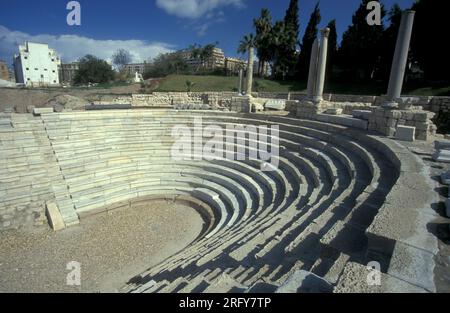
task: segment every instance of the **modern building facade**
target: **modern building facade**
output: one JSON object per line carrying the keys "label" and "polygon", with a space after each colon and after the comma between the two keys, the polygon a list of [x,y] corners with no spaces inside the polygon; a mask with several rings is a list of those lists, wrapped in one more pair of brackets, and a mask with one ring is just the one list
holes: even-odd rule
{"label": "modern building facade", "polygon": [[225,66],[225,56],[223,51],[219,48],[215,47],[213,50],[211,57],[205,60],[201,60],[200,58],[194,58],[192,54],[192,50],[188,49],[179,51],[177,52],[185,61],[190,67],[195,68],[199,68],[205,70],[223,69]]}
{"label": "modern building facade", "polygon": [[236,58],[231,58],[227,57],[225,60],[225,67],[227,71],[228,74],[238,74],[240,69],[244,69],[245,70],[247,66],[247,62],[244,60]]}
{"label": "modern building facade", "polygon": [[61,64],[61,60],[54,49],[50,49],[47,44],[29,42],[25,42],[25,44],[19,46],[19,54],[14,56],[14,66],[16,79],[17,83],[20,83],[30,87],[51,86],[56,86],[60,84],[59,77],[59,73],[58,69]]}
{"label": "modern building facade", "polygon": [[135,76],[136,73],[143,75],[147,71],[150,64],[144,61],[145,62],[141,63],[128,64],[124,66],[124,71],[130,76]]}
{"label": "modern building facade", "polygon": [[79,63],[77,62],[72,62],[74,63],[69,63],[61,64],[59,68],[59,77],[60,83],[68,84],[72,84],[74,82],[75,76],[79,68]]}
{"label": "modern building facade", "polygon": [[9,81],[10,79],[10,75],[6,61],[0,60],[0,79],[2,80]]}

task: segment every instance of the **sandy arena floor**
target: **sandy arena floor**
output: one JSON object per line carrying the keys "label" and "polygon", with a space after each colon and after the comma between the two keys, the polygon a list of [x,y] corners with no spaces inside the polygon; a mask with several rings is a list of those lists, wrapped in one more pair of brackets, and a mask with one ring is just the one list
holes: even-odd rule
{"label": "sandy arena floor", "polygon": [[[130,279],[174,253],[182,249],[198,237],[202,229],[203,221],[196,211],[183,205],[157,201],[147,206],[98,215],[84,220],[80,226],[70,228],[61,232],[55,233],[46,226],[32,231],[10,231],[3,233],[0,239],[0,292],[116,292]],[[66,269],[67,263],[74,261],[81,263],[81,287],[66,286],[66,278],[70,271]]]}

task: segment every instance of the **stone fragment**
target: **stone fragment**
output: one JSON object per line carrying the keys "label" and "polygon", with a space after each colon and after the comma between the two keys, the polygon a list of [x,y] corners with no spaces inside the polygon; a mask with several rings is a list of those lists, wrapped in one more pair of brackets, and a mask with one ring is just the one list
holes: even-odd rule
{"label": "stone fragment", "polygon": [[49,201],[46,205],[46,214],[50,225],[54,231],[58,231],[62,230],[66,227],[61,214],[56,204]]}
{"label": "stone fragment", "polygon": [[272,100],[268,100],[265,105],[265,109],[268,110],[266,109],[281,111],[285,110],[286,106],[286,101],[284,100],[280,100],[270,99]]}
{"label": "stone fragment", "polygon": [[369,120],[372,114],[372,111],[364,110],[353,110],[352,114],[354,118],[362,119],[365,120]]}
{"label": "stone fragment", "polygon": [[343,111],[343,109],[339,108],[330,108],[325,111],[325,114],[334,115],[342,115]]}
{"label": "stone fragment", "polygon": [[436,151],[433,156],[433,160],[437,162],[448,163],[450,163],[450,150],[436,150]]}
{"label": "stone fragment", "polygon": [[412,142],[415,140],[415,133],[416,129],[415,127],[405,126],[399,125],[396,130],[396,134],[395,136],[397,140]]}
{"label": "stone fragment", "polygon": [[435,141],[435,148],[436,150],[440,150],[445,149],[450,150],[450,140],[439,140]]}
{"label": "stone fragment", "polygon": [[54,112],[54,108],[53,107],[51,108],[35,108],[33,109],[33,113],[35,116],[39,116],[43,114],[47,114],[52,113]]}

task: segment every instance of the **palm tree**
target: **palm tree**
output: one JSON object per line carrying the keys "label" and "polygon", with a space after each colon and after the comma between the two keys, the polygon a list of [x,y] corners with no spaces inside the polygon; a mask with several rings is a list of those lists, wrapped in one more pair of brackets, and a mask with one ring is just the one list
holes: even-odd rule
{"label": "palm tree", "polygon": [[253,64],[254,50],[256,43],[256,42],[255,38],[253,34],[249,34],[244,36],[244,37],[240,42],[238,49],[238,53],[244,53],[248,52],[247,76],[247,84],[246,93],[247,95],[251,95],[252,91],[253,77]]}
{"label": "palm tree", "polygon": [[202,65],[206,65],[204,64],[213,57],[214,49],[216,46],[213,44],[209,44],[200,49],[200,58]]}
{"label": "palm tree", "polygon": [[199,69],[201,64],[200,60],[201,56],[202,50],[201,46],[196,44],[192,44],[194,45],[190,45],[188,49],[189,50],[191,54],[191,58],[197,60],[198,65],[197,66],[196,71],[197,73]]}
{"label": "palm tree", "polygon": [[249,34],[244,36],[243,38],[240,42],[238,49],[238,53],[246,54],[252,46],[253,49],[256,45],[256,41],[255,36],[251,33]]}
{"label": "palm tree", "polygon": [[254,26],[256,30],[256,42],[257,54],[259,61],[258,75],[262,76],[265,63],[269,61],[271,53],[270,51],[271,37],[272,28],[273,28],[271,15],[269,9],[261,9],[261,15],[258,19],[254,19]]}
{"label": "palm tree", "polygon": [[191,81],[186,81],[186,84],[187,92],[191,92],[192,89],[195,85],[195,83]]}

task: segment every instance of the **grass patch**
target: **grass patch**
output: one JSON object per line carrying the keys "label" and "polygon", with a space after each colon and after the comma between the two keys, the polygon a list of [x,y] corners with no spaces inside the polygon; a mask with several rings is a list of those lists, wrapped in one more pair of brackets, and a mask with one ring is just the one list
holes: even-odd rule
{"label": "grass patch", "polygon": [[[195,83],[191,91],[196,92],[213,91],[237,91],[238,83],[238,77],[214,76],[181,75],[170,75],[163,79],[162,79],[153,91],[164,92],[183,92],[187,91],[186,81],[191,81]],[[304,91],[306,86],[304,84],[289,82],[281,82],[264,79],[256,78],[254,80],[254,91],[265,92],[277,92],[300,91]]]}
{"label": "grass patch", "polygon": [[[187,75],[170,75],[161,80],[152,90],[162,92],[187,92],[186,81],[191,81],[196,84],[190,90],[194,92],[219,91],[237,91],[238,77],[213,76]],[[387,90],[387,84],[379,82],[371,83],[357,82],[353,83],[326,82],[324,93],[365,95],[373,95],[377,96],[386,94]],[[258,92],[306,92],[306,82],[294,81],[277,81],[266,79],[255,78],[253,91]],[[413,85],[406,84],[404,90],[404,95],[431,96],[450,96],[450,86],[438,86],[434,87]]]}

